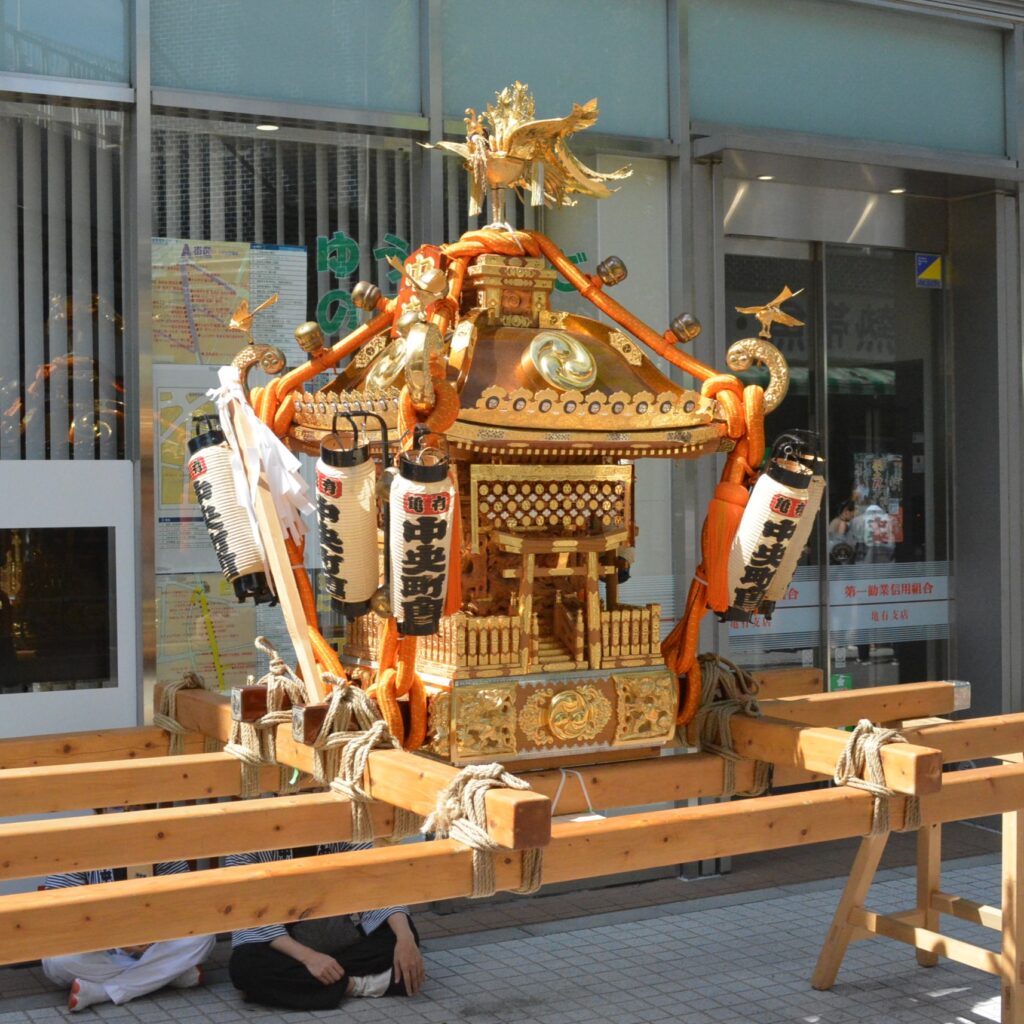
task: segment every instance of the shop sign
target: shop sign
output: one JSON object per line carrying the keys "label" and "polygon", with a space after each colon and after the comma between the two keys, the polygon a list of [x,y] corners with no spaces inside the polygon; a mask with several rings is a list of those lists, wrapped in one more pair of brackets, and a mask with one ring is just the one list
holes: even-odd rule
{"label": "shop sign", "polygon": [[942,256],[938,254],[920,253],[915,253],[915,283],[918,288],[941,289],[943,285],[943,277]]}

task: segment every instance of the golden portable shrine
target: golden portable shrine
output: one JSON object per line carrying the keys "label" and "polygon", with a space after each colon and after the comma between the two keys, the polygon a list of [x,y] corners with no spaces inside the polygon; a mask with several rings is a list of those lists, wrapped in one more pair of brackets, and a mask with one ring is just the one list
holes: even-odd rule
{"label": "golden portable shrine", "polygon": [[[240,600],[278,602],[296,652],[294,668],[271,651],[270,672],[221,696],[194,675],[158,688],[153,726],[0,741],[0,813],[6,817],[126,804],[159,805],[118,815],[0,823],[0,878],[185,858],[352,839],[384,841],[380,848],[255,866],[223,868],[0,898],[0,962],[503,890],[533,892],[542,884],[855,836],[864,836],[812,982],[831,987],[851,939],[881,934],[915,946],[922,965],[946,955],[1000,977],[1006,1022],[1024,1024],[1024,829],[1024,713],[955,721],[946,717],[969,706],[970,684],[945,680],[824,694],[818,669],[749,673],[696,647],[705,612],[740,621],[773,611],[803,553],[825,485],[815,438],[793,432],[764,443],[764,416],[786,397],[787,365],[770,340],[773,323],[791,324],[788,287],[751,309],[763,330],[729,349],[727,374],[698,362],[684,348],[700,331],[696,318],[682,314],[661,334],[609,296],[628,268],[612,255],[587,276],[548,238],[504,223],[508,191],[540,204],[608,197],[629,170],[600,175],[573,157],[566,139],[598,118],[594,100],[564,117],[538,121],[527,89],[516,82],[480,115],[468,110],[466,143],[440,143],[466,163],[472,213],[489,203],[492,223],[446,245],[423,245],[403,261],[397,297],[364,282],[352,294],[369,319],[332,346],[313,323],[295,331],[309,361],[289,371],[275,348],[253,342],[248,306],[232,322],[246,340],[213,393],[218,415],[197,422],[188,467],[221,566]],[[634,516],[635,460],[710,457],[724,455],[683,617],[662,641],[660,607],[627,605],[619,596],[640,538]],[[941,823],[995,812],[1003,815],[1003,909],[982,906],[941,891]],[[917,832],[917,905],[896,914],[869,913],[863,902],[892,828]],[[347,621],[340,653],[322,635],[305,555],[305,517],[315,510],[326,592]],[[961,916],[1001,932],[999,952],[944,936],[939,915]],[[549,301],[558,274],[595,308],[593,317],[557,310]],[[674,807],[565,821],[585,809],[636,808],[661,803]],[[297,451],[316,457],[315,505],[301,476]],[[746,384],[736,375],[758,361],[769,368],[769,385]],[[770,792],[773,785],[830,779],[835,787]],[[660,372],[656,355],[695,381],[687,388]],[[996,763],[944,775],[943,765],[987,758]],[[272,375],[265,385],[248,389],[253,366]],[[396,844],[420,827],[434,842]]]}

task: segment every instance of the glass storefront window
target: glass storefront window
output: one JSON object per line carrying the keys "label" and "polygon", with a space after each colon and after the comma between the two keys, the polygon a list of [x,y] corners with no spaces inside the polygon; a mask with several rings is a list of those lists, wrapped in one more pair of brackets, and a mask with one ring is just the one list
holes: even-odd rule
{"label": "glass storefront window", "polygon": [[[295,341],[294,329],[305,321],[318,321],[329,343],[352,330],[363,317],[350,300],[355,282],[370,279],[389,295],[395,294],[397,274],[385,261],[388,255],[404,260],[412,245],[412,192],[410,174],[410,140],[285,127],[269,139],[249,125],[158,116],[153,127],[154,228],[153,255],[154,401],[158,424],[156,443],[156,519],[157,675],[160,682],[178,679],[185,670],[200,671],[212,685],[227,689],[266,669],[266,659],[254,650],[253,637],[265,634],[284,658],[295,661],[279,608],[236,603],[232,589],[222,576],[185,469],[187,440],[195,414],[213,412],[205,392],[217,384],[217,371],[247,343],[245,335],[227,328],[233,312],[244,299],[252,309],[277,292],[279,301],[253,319],[253,340],[281,348],[290,367],[308,358]],[[320,624],[327,638],[340,638],[343,623],[324,600]],[[316,577],[320,545],[307,542],[305,561]],[[310,392],[325,385],[333,375],[323,374],[308,385]],[[249,377],[250,387],[266,380],[256,368]],[[302,456],[310,481],[316,460]]]}
{"label": "glass storefront window", "polygon": [[[822,435],[828,461],[826,503],[785,600],[779,603],[772,620],[722,626],[723,650],[746,665],[802,664],[828,667],[832,688],[848,688],[941,678],[947,669],[952,590],[950,585],[943,292],[919,277],[915,252],[827,244],[796,259],[793,243],[734,240],[725,265],[728,342],[756,333],[757,323],[734,308],[764,304],[786,285],[805,292],[786,303],[786,310],[805,322],[805,327],[774,329],[772,337],[791,365],[790,395],[766,423],[768,443],[786,428],[810,429]],[[751,383],[767,378],[762,370],[742,374]]]}
{"label": "glass storefront window", "polygon": [[54,77],[121,83],[129,81],[128,16],[126,0],[8,0],[0,5],[0,70]]}
{"label": "glass storefront window", "polygon": [[11,257],[0,266],[0,460],[118,459],[124,457],[125,419],[122,229],[121,217],[123,117],[110,110],[0,103],[0,235],[9,242]]}
{"label": "glass storefront window", "polygon": [[114,529],[105,527],[0,529],[0,694],[89,689],[116,686]]}

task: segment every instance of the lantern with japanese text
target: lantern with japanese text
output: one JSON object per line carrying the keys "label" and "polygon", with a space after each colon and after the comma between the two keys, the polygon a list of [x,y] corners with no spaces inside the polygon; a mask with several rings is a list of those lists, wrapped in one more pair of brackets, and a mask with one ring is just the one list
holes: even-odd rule
{"label": "lantern with japanese text", "polygon": [[451,540],[455,510],[455,488],[449,476],[449,458],[437,448],[416,448],[402,454],[390,495],[391,604],[400,634],[412,636],[434,635],[438,631],[447,593]]}
{"label": "lantern with japanese text", "polygon": [[369,610],[371,598],[379,586],[379,564],[377,535],[376,470],[367,439],[360,443],[356,423],[350,415],[340,413],[351,422],[353,434],[352,448],[345,448],[337,432],[337,415],[331,432],[322,443],[316,469],[316,505],[325,585],[335,609],[348,617],[363,615]]}
{"label": "lantern with japanese text", "polygon": [[773,447],[773,454],[767,467],[755,483],[731,548],[729,559],[729,589],[732,596],[730,606],[723,619],[729,621],[748,621],[758,611],[769,615],[791,580],[801,553],[810,533],[824,488],[824,481],[819,472],[823,464],[811,441],[801,431],[780,435]]}
{"label": "lantern with japanese text", "polygon": [[240,603],[250,596],[256,604],[275,603],[276,599],[269,586],[266,574],[263,553],[251,512],[239,499],[236,487],[236,470],[232,463],[235,458],[216,417],[203,415],[194,417],[195,434],[188,442],[188,472],[224,576],[232,585]]}

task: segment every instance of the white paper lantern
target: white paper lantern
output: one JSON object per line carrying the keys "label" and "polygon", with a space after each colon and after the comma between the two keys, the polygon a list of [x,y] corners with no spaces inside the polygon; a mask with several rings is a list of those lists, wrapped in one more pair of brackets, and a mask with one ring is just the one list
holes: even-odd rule
{"label": "white paper lantern", "polygon": [[452,528],[455,509],[455,490],[449,478],[449,459],[436,448],[404,452],[399,461],[398,472],[390,492],[390,530],[391,606],[400,634],[412,636],[432,635],[438,631],[447,593]]}
{"label": "white paper lantern", "polygon": [[262,551],[254,535],[249,513],[238,501],[232,466],[233,454],[219,426],[209,426],[217,422],[215,417],[197,417],[197,422],[206,421],[208,429],[188,439],[188,471],[225,579],[232,583],[239,602],[251,597],[256,604],[273,603],[277,600],[268,585]]}
{"label": "white paper lantern", "polygon": [[724,621],[749,621],[753,614],[759,611],[769,591],[776,594],[785,591],[810,532],[821,494],[819,489],[811,501],[812,482],[816,478],[812,466],[820,464],[820,459],[803,457],[785,435],[775,445],[776,454],[754,486],[730,550],[729,571],[730,607],[723,617]]}
{"label": "white paper lantern", "polygon": [[321,453],[316,468],[316,503],[325,585],[335,608],[350,619],[369,612],[371,598],[379,587],[379,573],[375,463],[370,459],[369,443],[356,444],[350,449],[342,448],[335,433],[321,445]]}

